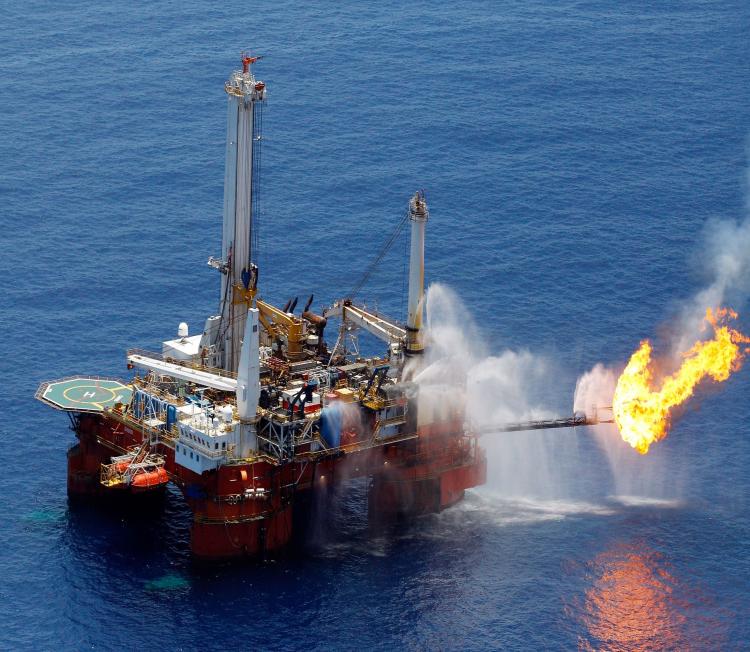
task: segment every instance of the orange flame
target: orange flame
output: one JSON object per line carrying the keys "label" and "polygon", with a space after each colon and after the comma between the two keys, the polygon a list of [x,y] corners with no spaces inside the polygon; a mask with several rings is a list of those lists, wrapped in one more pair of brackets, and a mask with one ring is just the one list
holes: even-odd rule
{"label": "orange flame", "polygon": [[734,311],[724,308],[717,310],[715,315],[709,307],[706,312],[705,320],[713,329],[712,339],[698,341],[686,352],[682,354],[683,362],[677,371],[661,380],[657,390],[650,367],[652,348],[648,339],[641,342],[639,349],[633,354],[618,380],[613,399],[613,414],[622,438],[641,454],[646,454],[651,444],[664,438],[670,425],[671,410],[686,401],[693,393],[696,387],[704,378],[709,377],[717,382],[723,382],[735,371],[739,369],[749,348],[740,348],[740,344],[750,342],[749,338],[726,324],[729,319],[736,319],[738,315]]}

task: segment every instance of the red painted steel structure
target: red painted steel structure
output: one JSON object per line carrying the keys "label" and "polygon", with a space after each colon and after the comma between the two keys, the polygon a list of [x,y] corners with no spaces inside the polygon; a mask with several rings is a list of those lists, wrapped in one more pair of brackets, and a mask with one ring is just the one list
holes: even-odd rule
{"label": "red painted steel structure", "polygon": [[[455,421],[432,425],[398,441],[376,446],[363,446],[322,456],[301,452],[291,461],[282,463],[269,457],[260,457],[249,463],[229,464],[199,475],[174,462],[174,449],[159,443],[155,451],[164,456],[170,479],[181,488],[192,511],[191,550],[198,557],[212,559],[262,555],[283,548],[292,538],[294,511],[304,494],[337,483],[339,476],[349,478],[366,476],[370,478],[369,507],[371,518],[405,517],[438,512],[459,502],[467,489],[486,482],[486,459],[474,436],[463,434],[462,423]],[[146,435],[111,413],[78,415],[76,426],[79,442],[68,454],[68,491],[70,496],[101,496],[109,492],[99,481],[100,469],[113,455],[140,445]]]}

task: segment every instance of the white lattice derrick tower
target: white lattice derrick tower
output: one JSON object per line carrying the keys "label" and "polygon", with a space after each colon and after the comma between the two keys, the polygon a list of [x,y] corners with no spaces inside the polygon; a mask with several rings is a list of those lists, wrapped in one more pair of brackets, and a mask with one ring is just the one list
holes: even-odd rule
{"label": "white lattice derrick tower", "polygon": [[222,272],[219,313],[207,321],[201,345],[204,363],[231,371],[237,371],[249,303],[257,281],[257,268],[253,243],[257,240],[255,221],[258,202],[259,160],[261,133],[261,106],[266,97],[265,84],[254,77],[250,67],[260,58],[244,56],[242,70],[234,71],[225,85],[228,101],[222,244],[221,259],[210,258],[208,263]]}

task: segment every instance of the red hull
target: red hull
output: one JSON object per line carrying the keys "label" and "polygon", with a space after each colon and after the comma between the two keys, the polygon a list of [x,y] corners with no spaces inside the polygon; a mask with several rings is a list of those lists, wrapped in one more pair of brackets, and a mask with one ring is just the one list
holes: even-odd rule
{"label": "red hull", "polygon": [[[486,482],[486,458],[474,439],[454,434],[460,431],[460,423],[447,423],[421,429],[417,438],[373,448],[357,450],[313,461],[297,460],[280,465],[263,458],[251,463],[226,465],[200,476],[174,462],[174,450],[162,445],[155,450],[165,457],[170,479],[180,487],[194,515],[191,530],[191,551],[198,557],[208,559],[260,556],[283,548],[292,538],[295,498],[299,493],[331,486],[350,478],[368,476],[372,479],[369,501],[370,516],[377,519],[409,516],[438,512],[459,502],[467,489]],[[80,442],[68,454],[68,490],[70,496],[101,495],[107,491],[99,482],[100,464],[142,442],[143,434],[138,430],[101,415],[84,415],[79,422],[78,433]]]}

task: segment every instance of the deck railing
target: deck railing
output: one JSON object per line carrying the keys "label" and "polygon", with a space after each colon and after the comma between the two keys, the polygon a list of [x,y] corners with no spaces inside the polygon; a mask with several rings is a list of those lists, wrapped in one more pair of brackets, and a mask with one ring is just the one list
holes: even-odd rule
{"label": "deck railing", "polygon": [[127,351],[126,356],[137,355],[181,366],[186,368],[209,373],[219,376],[233,379],[237,379],[237,373],[220,368],[197,364],[188,361],[180,360],[167,356],[157,352],[136,348],[132,348]]}

